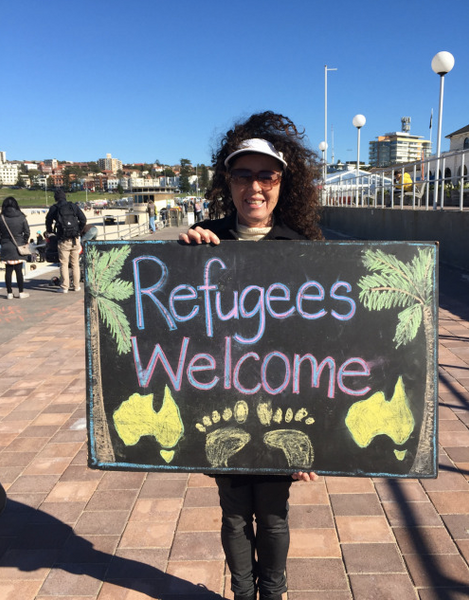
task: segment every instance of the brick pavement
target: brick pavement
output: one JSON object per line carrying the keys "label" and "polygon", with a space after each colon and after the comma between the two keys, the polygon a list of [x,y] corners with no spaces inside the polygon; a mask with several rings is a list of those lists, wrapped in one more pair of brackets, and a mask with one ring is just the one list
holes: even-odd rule
{"label": "brick pavement", "polygon": [[[30,283],[31,298],[12,305],[23,316],[13,328],[1,311],[0,366],[0,479],[8,493],[8,505],[0,520],[0,599],[5,600],[95,600],[137,600],[149,598],[233,598],[219,538],[220,512],[214,480],[202,475],[90,471],[86,465],[85,374],[82,293],[64,295],[44,293],[42,286]],[[317,484],[296,483],[291,490],[291,547],[288,560],[289,600],[400,599],[457,600],[469,597],[469,303],[469,282],[456,272],[442,268],[440,302],[440,367],[439,410],[440,474],[437,480],[385,480],[377,478],[321,477]],[[155,236],[173,238],[176,232],[168,229]]]}

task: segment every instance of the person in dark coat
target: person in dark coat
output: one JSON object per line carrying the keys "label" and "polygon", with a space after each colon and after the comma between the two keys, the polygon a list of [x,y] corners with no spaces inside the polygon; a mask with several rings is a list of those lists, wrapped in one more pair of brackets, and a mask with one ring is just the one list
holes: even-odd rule
{"label": "person in dark coat", "polygon": [[[23,262],[25,261],[25,256],[19,254],[17,244],[22,245],[28,242],[30,233],[29,226],[26,217],[19,207],[17,200],[14,197],[10,196],[3,200],[0,223],[1,260],[5,262],[5,280],[7,291],[7,299],[10,300],[14,298],[12,284],[12,278],[13,272],[15,272],[19,293],[19,298],[22,299],[29,297],[28,293],[24,291]],[[13,242],[11,235],[15,238]]]}

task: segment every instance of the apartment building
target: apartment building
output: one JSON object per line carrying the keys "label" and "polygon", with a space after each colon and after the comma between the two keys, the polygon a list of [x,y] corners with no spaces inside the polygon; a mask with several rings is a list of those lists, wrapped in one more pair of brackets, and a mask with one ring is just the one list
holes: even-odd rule
{"label": "apartment building", "polygon": [[6,163],[6,155],[3,151],[3,155],[5,159],[4,161],[0,162],[0,183],[5,186],[13,186],[17,184],[20,170],[19,164],[15,163]]}
{"label": "apartment building", "polygon": [[431,144],[430,140],[426,140],[421,136],[412,135],[406,132],[395,132],[380,136],[375,140],[370,141],[369,156],[369,162],[372,167],[382,167],[402,163],[409,163],[430,157],[431,153]]}
{"label": "apartment building", "polygon": [[110,171],[115,174],[120,170],[122,170],[122,162],[118,159],[114,158],[108,153],[105,158],[98,159],[98,165],[100,169],[106,171]]}
{"label": "apartment building", "polygon": [[58,167],[58,160],[56,159],[47,159],[43,161],[44,166],[50,171],[48,172],[50,172],[57,169]]}
{"label": "apartment building", "polygon": [[409,163],[430,157],[431,153],[431,140],[426,140],[421,136],[410,134],[411,122],[411,117],[401,117],[401,131],[385,134],[370,142],[369,153],[369,162],[372,167],[384,167],[401,163]]}

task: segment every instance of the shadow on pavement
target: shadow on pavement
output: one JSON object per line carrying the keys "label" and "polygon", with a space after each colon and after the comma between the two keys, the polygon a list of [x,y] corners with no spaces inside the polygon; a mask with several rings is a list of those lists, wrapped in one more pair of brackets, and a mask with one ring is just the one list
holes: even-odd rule
{"label": "shadow on pavement", "polygon": [[0,518],[0,568],[15,568],[27,573],[42,569],[53,569],[42,586],[41,593],[45,594],[54,593],[49,584],[54,581],[54,572],[60,570],[79,576],[83,575],[124,588],[145,594],[150,598],[161,599],[195,595],[204,600],[221,600],[222,596],[209,590],[205,587],[166,573],[156,567],[131,559],[96,550],[90,541],[74,533],[72,527],[44,512],[8,498],[6,507]]}

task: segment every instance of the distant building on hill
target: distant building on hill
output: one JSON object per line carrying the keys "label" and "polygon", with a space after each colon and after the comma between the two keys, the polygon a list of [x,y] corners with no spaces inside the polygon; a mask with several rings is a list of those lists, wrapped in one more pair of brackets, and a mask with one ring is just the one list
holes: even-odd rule
{"label": "distant building on hill", "polygon": [[56,159],[45,159],[43,162],[45,167],[48,169],[52,170],[56,170],[58,167],[58,160]]}
{"label": "distant building on hill", "polygon": [[0,152],[0,184],[6,186],[13,186],[17,184],[19,173],[19,165],[16,163],[6,163],[6,152]]}
{"label": "distant building on hill", "polygon": [[431,140],[425,140],[422,136],[410,135],[410,117],[401,118],[402,128],[401,132],[388,133],[370,142],[369,155],[369,162],[372,167],[383,167],[400,163],[409,163],[430,157],[431,153]]}
{"label": "distant building on hill", "polygon": [[122,170],[122,163],[119,159],[113,158],[110,153],[106,154],[106,158],[102,158],[98,159],[98,164],[99,168],[103,171],[111,171],[112,173],[116,173],[120,170]]}

